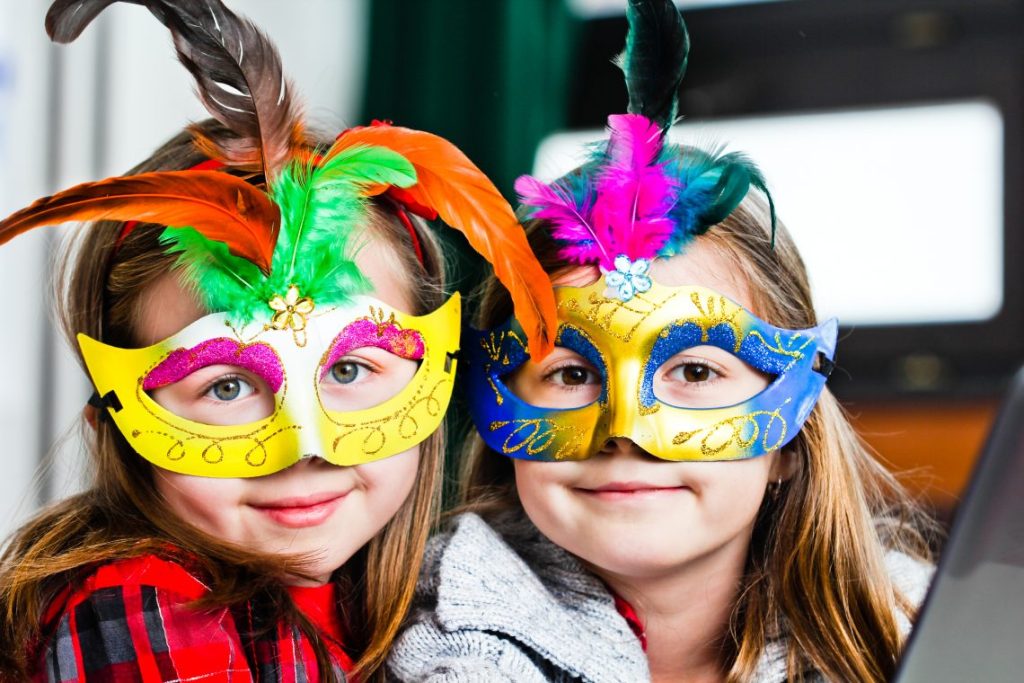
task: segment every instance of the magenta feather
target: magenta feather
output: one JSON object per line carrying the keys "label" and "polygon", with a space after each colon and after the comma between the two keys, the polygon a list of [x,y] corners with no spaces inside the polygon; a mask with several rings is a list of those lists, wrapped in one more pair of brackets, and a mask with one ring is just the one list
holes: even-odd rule
{"label": "magenta feather", "polygon": [[600,263],[609,269],[616,254],[610,244],[610,236],[607,229],[598,234],[588,216],[591,212],[593,202],[591,192],[581,192],[579,198],[568,188],[564,188],[559,184],[547,185],[533,177],[524,175],[518,178],[515,185],[521,204],[537,209],[530,214],[530,218],[548,221],[551,234],[555,239],[567,243],[559,253],[563,258],[576,264]]}
{"label": "magenta feather", "polygon": [[612,255],[626,254],[632,262],[639,258],[652,259],[672,234],[676,224],[670,217],[679,183],[668,173],[665,164],[656,163],[663,146],[662,131],[657,124],[640,115],[628,114],[608,117],[610,137],[606,153],[607,160],[596,182],[597,195],[592,212],[592,220],[597,234],[609,233]]}

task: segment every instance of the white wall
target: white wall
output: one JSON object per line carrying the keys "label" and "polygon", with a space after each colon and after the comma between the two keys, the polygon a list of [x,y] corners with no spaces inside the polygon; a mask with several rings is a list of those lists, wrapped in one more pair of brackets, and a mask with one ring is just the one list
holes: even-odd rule
{"label": "white wall", "polygon": [[[52,46],[42,27],[49,0],[1,0],[0,5],[0,214],[6,215],[42,195],[78,182],[123,173],[190,121],[205,117],[186,71],[176,61],[167,31],[140,6],[113,5],[71,46]],[[0,477],[0,537],[5,537],[37,507],[39,497],[32,485],[42,463],[51,462],[37,490],[58,498],[78,489],[87,473],[80,443],[72,434],[89,391],[85,378],[50,326],[45,290],[49,282],[48,254],[64,229],[40,229],[0,247],[0,358],[6,366],[0,391],[0,430],[5,446]],[[367,0],[226,0],[233,9],[248,16],[271,35],[279,47],[286,71],[307,103],[308,118],[330,130],[356,124],[365,63]],[[71,432],[60,449],[51,451],[52,443]]]}

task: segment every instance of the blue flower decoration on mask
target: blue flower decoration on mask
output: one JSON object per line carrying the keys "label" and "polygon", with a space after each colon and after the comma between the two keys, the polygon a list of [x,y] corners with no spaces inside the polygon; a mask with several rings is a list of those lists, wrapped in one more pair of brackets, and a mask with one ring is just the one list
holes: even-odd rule
{"label": "blue flower decoration on mask", "polygon": [[614,259],[615,270],[605,271],[605,281],[609,291],[605,293],[607,297],[614,296],[624,302],[629,301],[636,294],[648,291],[651,287],[651,280],[647,273],[650,266],[650,260],[643,258],[639,258],[632,262],[626,254],[621,254]]}

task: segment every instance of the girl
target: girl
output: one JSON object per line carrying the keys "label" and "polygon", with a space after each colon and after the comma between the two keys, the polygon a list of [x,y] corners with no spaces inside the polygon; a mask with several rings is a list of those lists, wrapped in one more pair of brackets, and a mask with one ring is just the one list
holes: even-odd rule
{"label": "girl", "polygon": [[516,185],[526,207],[533,250],[557,287],[559,329],[554,352],[540,360],[526,349],[505,293],[493,282],[483,302],[478,338],[466,343],[470,403],[480,440],[465,466],[463,515],[429,546],[413,619],[391,653],[390,668],[402,680],[765,681],[812,680],[879,682],[889,679],[929,574],[926,545],[914,524],[919,517],[894,479],[868,454],[824,384],[834,357],[836,321],[817,323],[801,258],[771,205],[748,191],[765,187],[759,172],[739,154],[720,155],[666,143],[686,54],[685,30],[672,2],[634,0],[628,12],[631,29],[624,61],[631,113],[609,118],[610,137],[589,162],[548,186],[524,177]]}
{"label": "girl", "polygon": [[[85,414],[93,432],[94,482],[89,489],[40,513],[11,539],[0,566],[0,680],[110,680],[373,680],[381,677],[380,665],[410,602],[422,550],[437,507],[443,445],[439,426],[450,397],[459,335],[459,296],[444,301],[443,254],[417,215],[443,218],[489,256],[528,309],[518,314],[534,323],[534,352],[546,354],[555,304],[534,261],[510,208],[476,167],[448,142],[426,133],[381,124],[349,130],[327,143],[306,132],[270,41],[216,0],[171,3],[143,2],[170,31],[180,59],[196,80],[200,97],[215,119],[191,126],[126,176],[85,184],[46,198],[0,222],[0,243],[36,226],[90,219],[67,267],[61,320],[96,388]],[[58,0],[46,18],[51,37],[65,43],[77,37],[110,0]]]}

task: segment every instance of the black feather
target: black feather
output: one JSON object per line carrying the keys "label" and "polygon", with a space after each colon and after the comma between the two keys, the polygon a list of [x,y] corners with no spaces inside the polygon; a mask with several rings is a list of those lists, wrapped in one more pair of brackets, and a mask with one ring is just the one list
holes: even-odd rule
{"label": "black feather", "polygon": [[[45,20],[45,29],[52,40],[59,43],[69,43],[76,39],[82,32],[106,7],[121,0],[56,0],[51,6],[47,13]],[[138,0],[123,0],[133,4],[144,4]]]}
{"label": "black feather", "polygon": [[676,121],[679,91],[686,67],[689,44],[688,33],[673,0],[629,0],[627,15],[629,26],[625,49],[616,62],[624,72],[629,100],[628,112],[642,115],[659,124],[664,131]]}
{"label": "black feather", "polygon": [[199,97],[212,116],[228,128],[231,134],[199,141],[205,149],[211,148],[218,158],[230,165],[262,171],[270,178],[292,159],[296,149],[301,146],[302,130],[299,108],[292,100],[277,50],[268,37],[249,21],[234,14],[219,0],[57,0],[50,8],[45,22],[52,39],[62,43],[72,40],[105,8],[117,1],[144,6],[170,30],[179,59],[196,81]]}

